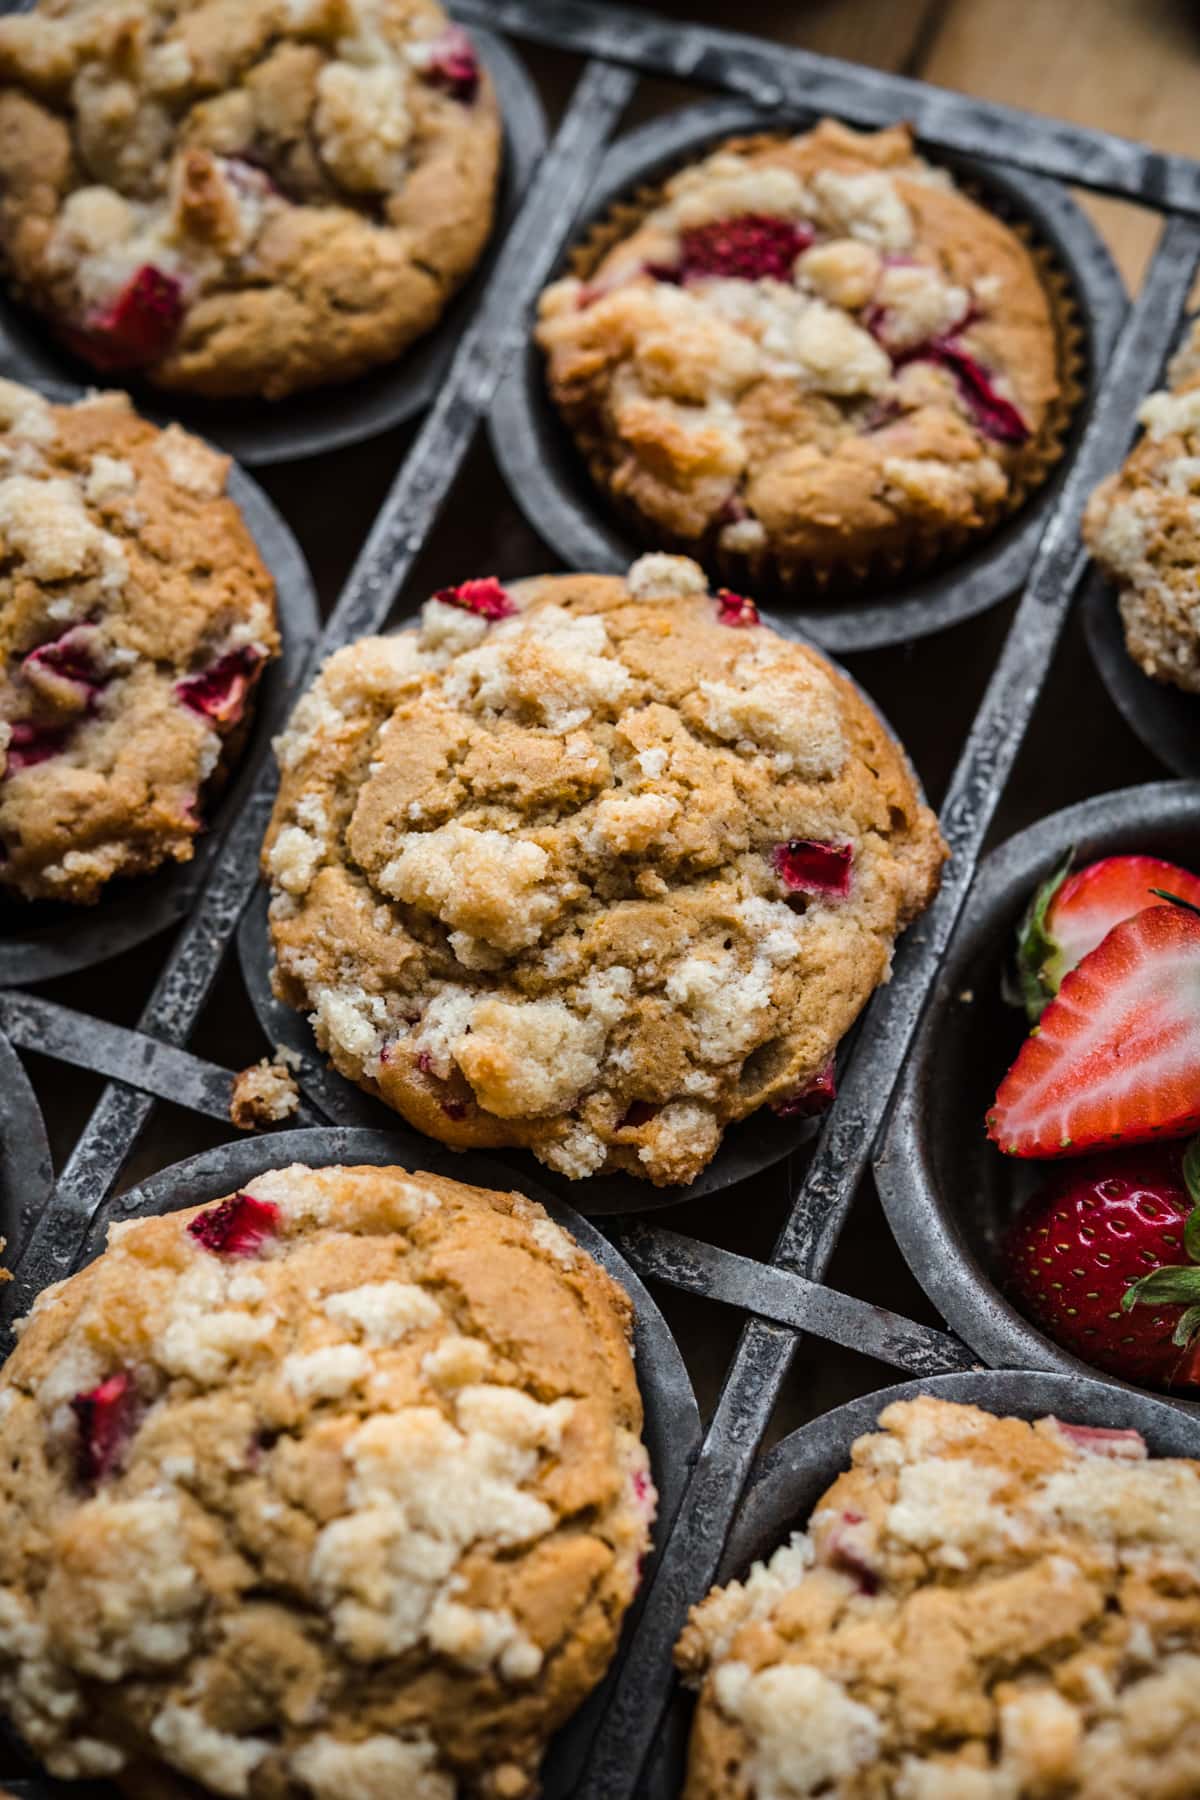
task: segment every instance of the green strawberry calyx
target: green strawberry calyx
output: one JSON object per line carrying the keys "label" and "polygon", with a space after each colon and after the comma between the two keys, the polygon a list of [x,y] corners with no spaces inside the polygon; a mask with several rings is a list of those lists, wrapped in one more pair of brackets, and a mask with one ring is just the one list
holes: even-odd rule
{"label": "green strawberry calyx", "polygon": [[1072,869],[1075,852],[1072,846],[1054,873],[1037,888],[1018,927],[1016,968],[1019,999],[1032,1023],[1036,1024],[1046,1006],[1057,991],[1059,980],[1055,978],[1054,963],[1060,949],[1046,930],[1046,914]]}
{"label": "green strawberry calyx", "polygon": [[1184,1305],[1186,1309],[1180,1318],[1172,1335],[1172,1343],[1186,1349],[1200,1337],[1200,1135],[1190,1141],[1184,1153],[1182,1171],[1185,1185],[1194,1205],[1184,1226],[1184,1249],[1191,1260],[1188,1264],[1163,1266],[1132,1283],[1121,1299],[1122,1310],[1129,1311],[1138,1305]]}

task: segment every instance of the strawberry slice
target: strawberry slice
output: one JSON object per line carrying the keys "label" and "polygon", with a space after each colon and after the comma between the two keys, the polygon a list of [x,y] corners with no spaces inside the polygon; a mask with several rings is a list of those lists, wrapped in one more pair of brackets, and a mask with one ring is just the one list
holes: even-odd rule
{"label": "strawberry slice", "polygon": [[1104,1144],[1183,1136],[1200,1126],[1200,914],[1186,906],[1153,906],[1118,924],[1065,978],[999,1088],[987,1121],[989,1137],[1007,1154],[1023,1157],[1075,1156]]}
{"label": "strawberry slice", "polygon": [[202,1247],[217,1255],[241,1257],[256,1255],[267,1241],[278,1235],[281,1219],[280,1208],[272,1202],[258,1200],[248,1193],[240,1192],[219,1204],[196,1215],[188,1224],[187,1231]]}
{"label": "strawberry slice", "polygon": [[86,1486],[93,1487],[117,1469],[124,1450],[136,1427],[139,1403],[133,1379],[128,1371],[118,1371],[92,1390],[76,1395],[70,1403],[79,1427],[77,1462],[80,1479]]}
{"label": "strawberry slice", "polygon": [[152,364],[165,355],[175,340],[184,312],[182,288],[179,280],[148,263],[139,268],[108,307],[88,315],[82,331],[73,333],[71,341],[79,353],[99,368],[108,370],[131,369]]}
{"label": "strawberry slice", "polygon": [[1112,927],[1146,908],[1166,904],[1163,894],[1170,894],[1200,907],[1200,878],[1162,859],[1141,855],[1117,855],[1090,864],[1071,874],[1071,854],[1037,891],[1019,927],[1017,964],[1022,996],[1029,1015],[1035,1021],[1061,985],[1063,977],[1102,941]]}

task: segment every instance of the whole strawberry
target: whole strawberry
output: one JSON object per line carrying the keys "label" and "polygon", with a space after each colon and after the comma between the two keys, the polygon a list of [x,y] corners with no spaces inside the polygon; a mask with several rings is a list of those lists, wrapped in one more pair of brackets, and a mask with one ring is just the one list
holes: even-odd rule
{"label": "whole strawberry", "polygon": [[1088,1363],[1132,1382],[1177,1387],[1200,1385],[1200,1141],[1189,1145],[1165,1144],[1098,1155],[1060,1168],[1014,1219],[1004,1245],[1007,1285],[1020,1308],[1062,1347]]}

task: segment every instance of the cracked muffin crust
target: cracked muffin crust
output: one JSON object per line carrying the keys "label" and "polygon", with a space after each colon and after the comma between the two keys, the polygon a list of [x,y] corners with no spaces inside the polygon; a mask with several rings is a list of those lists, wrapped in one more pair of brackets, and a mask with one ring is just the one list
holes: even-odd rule
{"label": "cracked muffin crust", "polygon": [[1085,513],[1082,531],[1089,550],[1119,588],[1119,604],[1129,654],[1148,677],[1200,695],[1200,324],[1198,320],[1168,368],[1168,387],[1147,397],[1138,413],[1144,432],[1120,469],[1096,487]]}
{"label": "cracked muffin crust", "polygon": [[6,1453],[0,1472],[0,1700],[42,1762],[60,1777],[113,1776],[124,1793],[174,1800],[202,1791],[259,1800],[514,1800],[533,1795],[543,1746],[604,1674],[636,1584],[654,1510],[631,1347],[628,1297],[533,1201],[399,1169],[291,1166],[214,1205],[116,1226],[100,1259],[38,1299],[0,1382]]}
{"label": "cracked muffin crust", "polygon": [[933,896],[944,848],[900,750],[864,698],[818,655],[761,625],[751,600],[709,593],[701,569],[685,559],[652,554],[620,578],[567,574],[504,586],[490,578],[443,591],[424,607],[420,629],[363,641],[332,656],[277,745],[282,785],[264,849],[278,997],[307,1012],[334,1065],[430,1135],[457,1146],[524,1145],[569,1178],[619,1168],[664,1185],[691,1181],[715,1154],[725,1126],[765,1103],[805,1110],[830,1093],[834,1047],[889,968],[894,936]]}
{"label": "cracked muffin crust", "polygon": [[240,747],[260,673],[278,649],[274,587],[236,505],[224,493],[230,461],[174,425],[160,431],[134,413],[125,394],[103,392],[72,405],[52,405],[28,388],[0,381],[0,895],[94,903],[110,878],[148,873],[167,861],[190,861],[207,798]]}
{"label": "cracked muffin crust", "polygon": [[492,224],[501,132],[493,90],[466,35],[428,0],[42,0],[33,13],[0,20],[0,254],[21,296],[44,314],[71,349],[102,370],[136,370],[158,387],[212,396],[284,396],[300,389],[350,378],[395,357],[433,325],[480,255]]}
{"label": "cracked muffin crust", "polygon": [[684,1800],[794,1800],[818,1794],[860,1800],[1179,1800],[1200,1792],[1200,1462],[1150,1459],[1137,1432],[1074,1427],[1048,1417],[1033,1424],[925,1396],[889,1406],[813,1514],[809,1531],[694,1609],[676,1655],[682,1669],[700,1688]]}
{"label": "cracked muffin crust", "polygon": [[1060,389],[1052,309],[1031,256],[1015,233],[917,155],[905,126],[862,135],[828,119],[801,137],[733,139],[666,182],[658,203],[606,252],[586,280],[563,278],[543,293],[536,336],[546,356],[550,392],[599,482],[644,534],[756,576],[771,572],[786,580],[879,570],[935,555],[994,522],[1035,476],[1046,452],[1038,437]]}

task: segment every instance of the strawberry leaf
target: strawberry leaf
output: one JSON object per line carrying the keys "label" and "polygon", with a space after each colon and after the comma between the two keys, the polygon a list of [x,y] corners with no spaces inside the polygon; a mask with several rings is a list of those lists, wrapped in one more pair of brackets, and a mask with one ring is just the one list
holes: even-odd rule
{"label": "strawberry leaf", "polygon": [[1200,1304],[1189,1308],[1180,1318],[1172,1335],[1172,1343],[1179,1347],[1187,1348],[1200,1333]]}
{"label": "strawberry leaf", "polygon": [[1165,1266],[1153,1271],[1132,1284],[1123,1296],[1121,1302],[1122,1310],[1127,1311],[1140,1304],[1155,1305],[1184,1304],[1190,1307],[1200,1304],[1200,1268],[1192,1265]]}
{"label": "strawberry leaf", "polygon": [[1036,1023],[1054,992],[1044,980],[1043,969],[1055,952],[1056,946],[1046,931],[1045,920],[1048,909],[1071,871],[1075,852],[1072,846],[1058,868],[1036,891],[1018,928],[1017,973],[1019,996],[1014,1003],[1023,1004],[1031,1022]]}

